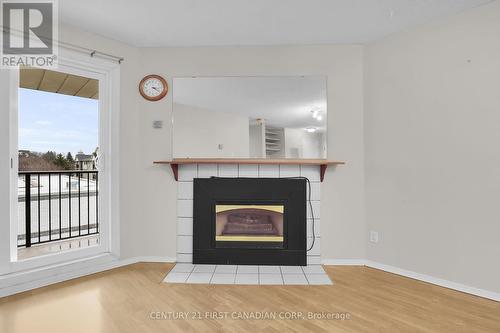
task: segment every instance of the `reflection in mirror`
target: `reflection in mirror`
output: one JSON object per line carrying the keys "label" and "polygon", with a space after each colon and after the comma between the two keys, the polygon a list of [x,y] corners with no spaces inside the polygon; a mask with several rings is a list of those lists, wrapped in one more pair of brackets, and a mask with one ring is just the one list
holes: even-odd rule
{"label": "reflection in mirror", "polygon": [[215,77],[173,78],[173,158],[261,158],[280,159],[285,158],[296,159],[319,158],[326,159],[327,124],[326,77],[310,76],[306,77]]}

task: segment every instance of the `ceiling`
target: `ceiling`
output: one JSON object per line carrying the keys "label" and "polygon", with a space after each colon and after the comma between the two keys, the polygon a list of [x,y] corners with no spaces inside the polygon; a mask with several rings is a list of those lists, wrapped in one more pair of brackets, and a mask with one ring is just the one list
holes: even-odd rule
{"label": "ceiling", "polygon": [[[229,113],[246,117],[250,119],[264,119],[268,125],[277,127],[296,128],[316,127],[319,131],[326,129],[326,112],[327,108],[326,93],[326,78],[321,76],[308,76],[304,77],[217,77],[173,78],[173,90],[174,112],[177,104],[182,104],[210,111]],[[318,110],[322,115],[322,120],[314,119],[311,110]]]}
{"label": "ceiling", "polygon": [[134,1],[112,0],[59,0],[59,11],[61,21],[94,33],[139,47],[185,46],[248,45],[281,45],[347,43],[366,43],[374,41],[392,33],[444,16],[487,3],[492,0],[148,0]]}
{"label": "ceiling", "polygon": [[20,68],[20,87],[23,88],[74,96],[82,97],[85,98],[98,99],[98,81],[95,79],[90,79],[85,77],[67,74],[60,72],[36,68]]}

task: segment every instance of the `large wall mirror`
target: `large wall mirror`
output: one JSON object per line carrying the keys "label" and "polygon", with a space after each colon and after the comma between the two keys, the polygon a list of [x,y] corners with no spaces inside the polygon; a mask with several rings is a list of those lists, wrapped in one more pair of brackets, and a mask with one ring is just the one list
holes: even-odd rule
{"label": "large wall mirror", "polygon": [[190,77],[173,79],[173,158],[218,158],[319,159],[326,159],[327,125],[326,77],[314,76],[302,76],[298,77]]}

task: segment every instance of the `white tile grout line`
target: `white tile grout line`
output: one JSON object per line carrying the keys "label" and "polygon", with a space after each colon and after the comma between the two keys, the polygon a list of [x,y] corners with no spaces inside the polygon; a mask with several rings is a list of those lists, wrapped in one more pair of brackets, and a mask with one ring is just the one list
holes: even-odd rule
{"label": "white tile grout line", "polygon": [[310,285],[310,283],[308,279],[307,274],[305,274],[305,273],[302,266],[300,266],[303,274],[304,274],[305,277],[308,285]]}
{"label": "white tile grout line", "polygon": [[217,268],[217,265],[216,265],[211,277],[210,278],[208,284],[211,284],[213,277]]}
{"label": "white tile grout line", "polygon": [[193,268],[184,282],[184,283],[188,283],[186,282],[190,279],[189,278],[193,272],[195,267],[195,265],[193,265]]}
{"label": "white tile grout line", "polygon": [[217,264],[213,272],[212,271],[212,275],[210,279],[208,284],[211,284],[213,277],[215,274],[215,270],[217,266]]}

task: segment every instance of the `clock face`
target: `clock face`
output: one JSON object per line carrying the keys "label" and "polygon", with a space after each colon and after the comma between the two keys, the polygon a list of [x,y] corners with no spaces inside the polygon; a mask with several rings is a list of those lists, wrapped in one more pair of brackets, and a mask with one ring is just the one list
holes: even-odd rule
{"label": "clock face", "polygon": [[142,79],[139,85],[139,90],[142,96],[146,99],[152,101],[156,101],[161,99],[167,94],[168,88],[166,81],[161,76],[155,75],[149,75]]}

